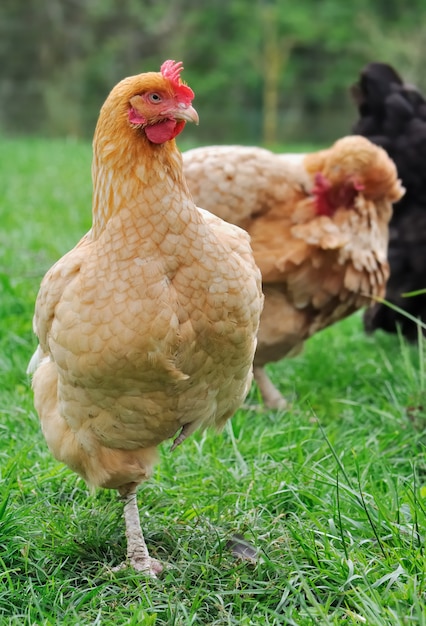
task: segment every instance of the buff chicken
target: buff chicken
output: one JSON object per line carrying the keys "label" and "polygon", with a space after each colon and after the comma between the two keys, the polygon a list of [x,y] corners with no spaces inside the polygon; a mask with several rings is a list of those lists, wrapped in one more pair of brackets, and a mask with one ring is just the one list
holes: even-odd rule
{"label": "buff chicken", "polygon": [[328,149],[304,155],[278,155],[262,148],[237,146],[208,146],[187,151],[184,155],[184,173],[196,203],[220,217],[245,229],[250,234],[255,260],[262,274],[265,303],[261,319],[254,365],[254,376],[266,405],[275,408],[286,408],[286,401],[267,375],[264,368],[266,364],[298,353],[306,340],[315,333],[348,316],[384,293],[389,271],[387,259],[388,229],[393,203],[399,200],[403,194],[394,163],[382,149],[361,136],[349,136],[339,140]]}
{"label": "buff chicken", "polygon": [[181,79],[182,64],[167,60],[158,71],[127,77],[113,88],[101,109],[93,140],[93,187],[92,228],[71,251],[61,258],[45,275],[35,304],[34,328],[40,344],[28,367],[33,374],[34,400],[45,439],[53,455],[79,475],[91,486],[116,489],[123,499],[127,541],[127,565],[155,577],[163,566],[149,554],[142,532],[136,500],[137,485],[151,476],[159,445],[172,437],[175,447],[196,430],[211,426],[220,429],[242,403],[252,382],[252,366],[263,299],[260,273],[254,262],[247,233],[196,207],[182,173],[182,158],[174,140],[188,122],[199,122],[192,104],[194,93]]}

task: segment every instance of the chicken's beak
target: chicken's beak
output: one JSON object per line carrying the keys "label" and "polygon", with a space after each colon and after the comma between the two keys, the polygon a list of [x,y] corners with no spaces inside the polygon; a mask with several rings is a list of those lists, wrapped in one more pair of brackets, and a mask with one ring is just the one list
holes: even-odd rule
{"label": "chicken's beak", "polygon": [[177,109],[175,110],[174,115],[176,120],[181,120],[187,122],[192,122],[198,125],[199,123],[199,117],[197,112],[191,105],[187,106],[181,103]]}

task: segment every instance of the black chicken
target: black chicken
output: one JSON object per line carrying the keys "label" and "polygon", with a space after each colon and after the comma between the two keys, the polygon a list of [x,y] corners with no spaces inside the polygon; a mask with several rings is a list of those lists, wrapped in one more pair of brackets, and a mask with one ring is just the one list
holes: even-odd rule
{"label": "black chicken", "polygon": [[[351,93],[357,105],[360,117],[353,127],[353,133],[365,136],[374,143],[384,148],[396,164],[399,176],[406,190],[406,194],[394,207],[394,212],[390,225],[389,253],[390,275],[386,291],[386,300],[402,309],[411,315],[426,322],[426,294],[405,298],[404,293],[426,289],[426,100],[416,87],[406,84],[392,67],[383,63],[374,62],[368,64],[361,72],[359,81],[351,87]],[[380,328],[388,332],[397,332],[398,325],[406,339],[413,340],[417,337],[417,325],[385,304],[375,304],[364,314],[364,326],[368,333]]]}

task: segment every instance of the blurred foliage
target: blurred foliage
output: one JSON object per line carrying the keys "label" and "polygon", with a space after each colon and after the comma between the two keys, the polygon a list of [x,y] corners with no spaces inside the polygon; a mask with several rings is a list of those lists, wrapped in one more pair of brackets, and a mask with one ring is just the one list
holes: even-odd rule
{"label": "blurred foliage", "polygon": [[426,52],[425,0],[411,0],[409,7],[404,0],[352,0],[351,4],[336,0],[252,0],[213,0],[208,4],[195,0],[14,0],[2,0],[0,7],[0,128],[4,133],[88,137],[92,134],[100,106],[113,85],[126,75],[157,69],[167,57],[185,61],[185,79],[196,91],[196,106],[202,122],[199,129],[188,129],[199,142],[280,143],[293,140],[324,142],[348,133],[356,115],[347,90],[365,63],[375,60],[391,63],[409,81],[425,87],[422,60]]}

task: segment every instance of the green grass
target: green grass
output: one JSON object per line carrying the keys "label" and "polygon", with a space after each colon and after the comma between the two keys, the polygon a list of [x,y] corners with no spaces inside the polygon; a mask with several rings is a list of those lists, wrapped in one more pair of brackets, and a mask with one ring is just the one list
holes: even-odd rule
{"label": "green grass", "polygon": [[[40,432],[25,367],[35,345],[31,330],[32,311],[40,280],[53,261],[75,244],[90,224],[90,146],[84,143],[39,140],[5,141],[0,145],[0,432],[0,625],[133,625],[151,626],[365,624],[369,626],[425,625],[426,568],[425,559],[426,508],[425,401],[424,351],[383,334],[365,337],[359,314],[312,338],[302,355],[269,368],[273,380],[292,401],[292,410],[282,414],[257,407],[239,411],[223,434],[197,434],[171,454],[165,444],[154,477],[138,491],[141,519],[151,553],[169,566],[160,580],[148,580],[129,571],[114,573],[110,569],[124,558],[125,544],[122,510],[114,492],[100,491],[91,496],[82,481],[51,457]],[[225,545],[234,532],[243,534],[258,550],[260,557],[256,565],[236,561]],[[256,407],[259,397],[254,388],[247,402]]]}

